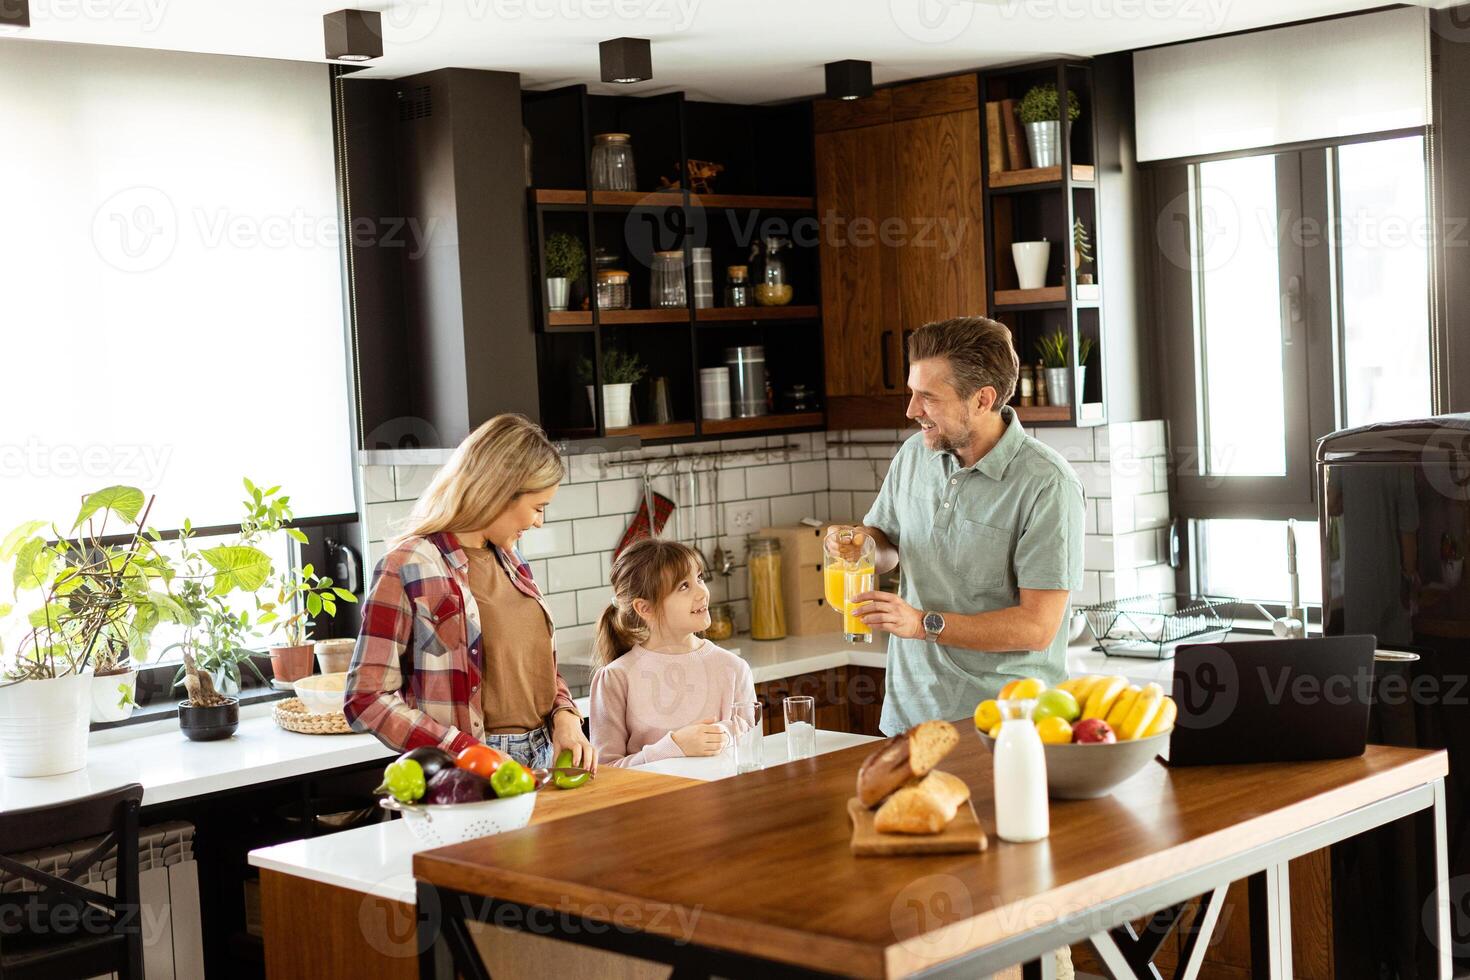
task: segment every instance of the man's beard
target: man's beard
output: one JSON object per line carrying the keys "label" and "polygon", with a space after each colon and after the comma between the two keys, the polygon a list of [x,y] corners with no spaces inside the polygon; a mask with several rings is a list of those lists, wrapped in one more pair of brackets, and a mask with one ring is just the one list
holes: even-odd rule
{"label": "man's beard", "polygon": [[960,429],[963,433],[962,441],[957,442],[948,435],[936,423],[937,442],[939,451],[957,454],[969,446],[973,440],[973,435],[969,428],[970,413],[966,407],[959,421]]}

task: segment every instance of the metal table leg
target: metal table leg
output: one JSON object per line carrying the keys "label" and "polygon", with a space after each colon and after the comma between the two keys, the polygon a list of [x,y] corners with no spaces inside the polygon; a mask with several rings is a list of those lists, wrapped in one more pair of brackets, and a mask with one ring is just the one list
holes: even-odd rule
{"label": "metal table leg", "polygon": [[1201,899],[1192,922],[1183,933],[1184,939],[1179,959],[1179,967],[1176,973],[1176,980],[1195,980],[1198,976],[1204,961],[1210,938],[1217,923],[1229,886],[1223,884]]}
{"label": "metal table leg", "polygon": [[1431,810],[1433,826],[1433,837],[1432,856],[1433,864],[1432,879],[1435,884],[1433,899],[1435,906],[1431,936],[1431,943],[1436,952],[1438,976],[1443,980],[1450,980],[1453,971],[1452,948],[1453,937],[1450,931],[1450,898],[1448,876],[1448,849],[1446,829],[1446,801],[1444,779],[1438,779],[1432,784],[1433,802]]}
{"label": "metal table leg", "polygon": [[1282,861],[1248,878],[1249,893],[1252,976],[1277,980],[1291,980],[1293,967],[1292,959],[1289,878],[1289,864]]}

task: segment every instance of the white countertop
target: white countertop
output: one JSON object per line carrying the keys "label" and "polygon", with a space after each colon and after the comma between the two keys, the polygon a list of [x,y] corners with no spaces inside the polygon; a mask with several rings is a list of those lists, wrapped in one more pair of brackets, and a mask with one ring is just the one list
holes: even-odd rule
{"label": "white countertop", "polygon": [[[283,843],[249,852],[250,865],[409,904],[416,902],[412,865],[413,854],[425,847],[412,836],[403,820],[392,820],[337,833]],[[715,757],[667,760],[635,768],[710,781],[735,775],[733,757],[725,753]],[[820,754],[876,740],[872,737],[817,730],[817,750]],[[785,733],[765,737],[762,751],[767,768],[787,762]]]}

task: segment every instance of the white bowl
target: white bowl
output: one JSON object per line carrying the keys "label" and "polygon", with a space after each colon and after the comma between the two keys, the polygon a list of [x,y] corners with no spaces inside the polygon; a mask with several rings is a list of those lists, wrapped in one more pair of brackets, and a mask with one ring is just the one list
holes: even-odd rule
{"label": "white bowl", "polygon": [[432,847],[444,846],[522,828],[530,822],[538,792],[528,792],[515,796],[472,803],[404,806],[390,799],[384,799],[379,802],[385,808],[401,813],[411,833],[421,842]]}
{"label": "white bowl", "polygon": [[[1103,743],[1044,744],[1049,797],[1060,799],[1091,799],[1106,795],[1119,785],[1142,769],[1157,755],[1165,752],[1171,732],[1164,733],[1140,739]],[[977,736],[993,751],[995,742],[988,735],[977,730]]]}
{"label": "white bowl", "polygon": [[294,682],[294,691],[310,714],[330,714],[342,712],[345,701],[345,687],[347,674],[346,672],[314,675],[301,678]]}

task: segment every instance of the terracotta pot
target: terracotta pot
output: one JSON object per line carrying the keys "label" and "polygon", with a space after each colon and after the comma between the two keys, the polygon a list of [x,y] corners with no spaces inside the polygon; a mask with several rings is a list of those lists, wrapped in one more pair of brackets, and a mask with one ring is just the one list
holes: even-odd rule
{"label": "terracotta pot", "polygon": [[309,644],[295,646],[273,647],[269,650],[273,676],[279,681],[292,682],[312,673],[314,646]]}
{"label": "terracotta pot", "polygon": [[343,673],[348,671],[355,646],[355,640],[348,638],[338,638],[318,641],[315,645],[315,654],[322,674]]}

